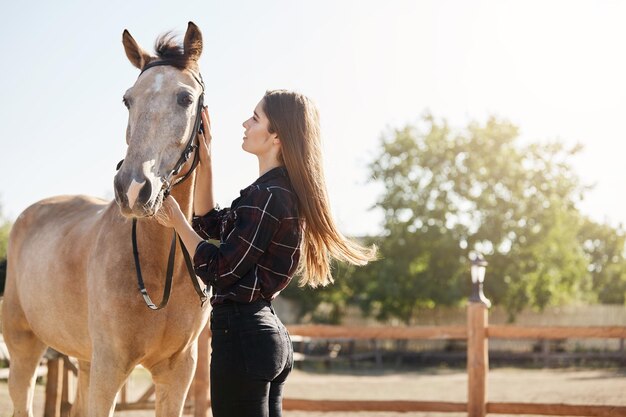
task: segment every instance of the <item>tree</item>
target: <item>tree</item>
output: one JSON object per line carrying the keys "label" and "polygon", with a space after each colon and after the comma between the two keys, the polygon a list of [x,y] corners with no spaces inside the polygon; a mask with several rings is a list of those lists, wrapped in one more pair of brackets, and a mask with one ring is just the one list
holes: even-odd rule
{"label": "tree", "polygon": [[594,290],[599,302],[609,304],[626,304],[626,262],[624,251],[626,236],[621,226],[614,228],[606,224],[599,224],[585,218],[579,232],[579,239],[588,258],[588,267]]}
{"label": "tree", "polygon": [[11,228],[11,222],[6,219],[5,218],[2,211],[2,207],[0,204],[0,294],[3,294],[6,275],[6,261],[8,242],[9,233]]}
{"label": "tree", "polygon": [[[382,259],[363,268],[341,268],[336,284],[320,290],[289,288],[284,294],[298,301],[302,315],[311,314],[313,321],[338,322],[349,305],[359,305],[364,313],[382,320],[396,318],[411,325],[417,309],[445,305],[455,305],[465,302],[470,290],[468,252],[476,248],[485,254],[489,262],[484,291],[493,303],[505,306],[511,321],[526,306],[538,309],[574,301],[612,303],[626,303],[626,260],[624,253],[626,234],[623,229],[596,223],[581,215],[577,207],[589,187],[584,186],[570,165],[571,158],[582,150],[580,146],[568,147],[560,143],[520,143],[517,128],[510,123],[491,118],[483,124],[472,123],[462,132],[453,132],[445,122],[426,115],[418,126],[408,126],[383,135],[379,152],[370,165],[371,181],[383,183],[385,190],[374,206],[385,213],[382,235],[363,243],[379,245]],[[323,310],[319,305],[332,306]]]}
{"label": "tree", "polygon": [[299,320],[308,317],[311,321],[316,323],[339,324],[341,321],[351,300],[355,297],[355,288],[351,287],[351,282],[350,278],[355,268],[354,266],[344,263],[333,261],[332,269],[335,282],[331,285],[316,288],[297,286],[295,282],[290,285],[282,292],[282,296],[295,302],[298,307],[297,315]]}
{"label": "tree", "polygon": [[8,246],[8,239],[12,224],[7,220],[2,217],[1,210],[0,212],[0,259],[6,259],[7,250]]}
{"label": "tree", "polygon": [[370,266],[355,278],[364,290],[361,304],[365,312],[374,312],[380,319],[396,317],[410,324],[415,307],[458,304],[467,296],[468,252],[476,248],[488,256],[490,264],[485,285],[488,296],[497,304],[504,305],[512,318],[525,306],[540,308],[577,299],[589,299],[592,282],[587,271],[587,256],[577,238],[583,220],[576,207],[586,190],[568,162],[581,148],[577,146],[569,148],[558,142],[521,144],[518,139],[518,129],[510,123],[491,118],[483,125],[472,123],[463,132],[452,132],[447,123],[426,115],[420,128],[410,125],[382,138],[380,152],[370,165],[372,181],[381,182],[386,189],[375,205],[385,213],[384,232],[379,244],[383,260]]}

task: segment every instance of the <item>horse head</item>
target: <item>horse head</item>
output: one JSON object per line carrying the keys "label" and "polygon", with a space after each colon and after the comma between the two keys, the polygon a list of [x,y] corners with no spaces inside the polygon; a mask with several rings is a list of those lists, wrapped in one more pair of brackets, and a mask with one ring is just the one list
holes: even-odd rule
{"label": "horse head", "polygon": [[202,51],[202,35],[195,23],[189,22],[182,46],[176,42],[171,34],[165,34],[158,39],[155,46],[157,56],[151,55],[139,46],[126,29],[123,34],[123,43],[126,54],[131,63],[141,71],[134,85],[125,92],[123,100],[129,112],[126,134],[127,150],[126,155],[114,179],[115,199],[123,215],[129,217],[152,217],[160,208],[165,194],[174,182],[194,168],[187,158],[193,150],[200,118],[204,88],[198,68],[198,60]]}

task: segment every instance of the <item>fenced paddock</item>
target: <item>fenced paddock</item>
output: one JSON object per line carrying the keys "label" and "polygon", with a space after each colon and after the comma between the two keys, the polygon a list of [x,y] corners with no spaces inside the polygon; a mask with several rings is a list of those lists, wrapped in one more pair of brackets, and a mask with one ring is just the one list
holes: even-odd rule
{"label": "fenced paddock", "polygon": [[487,347],[488,339],[528,339],[557,340],[571,338],[626,338],[626,327],[617,326],[599,327],[530,327],[508,326],[488,326],[486,308],[480,304],[471,303],[468,309],[468,326],[405,328],[384,327],[373,328],[319,326],[291,326],[290,332],[301,336],[334,338],[347,337],[358,339],[467,339],[468,395],[468,403],[453,402],[421,401],[327,401],[323,402],[295,400],[285,400],[285,409],[317,411],[386,411],[407,412],[411,411],[434,412],[467,412],[471,416],[482,416],[488,413],[495,414],[524,414],[586,416],[626,416],[626,406],[596,405],[579,405],[539,403],[507,402],[494,403],[487,401],[487,386],[488,362]]}
{"label": "fenced paddock", "polygon": [[[439,401],[435,398],[430,401],[390,400],[358,400],[285,398],[284,409],[290,411],[332,413],[381,412],[422,412],[467,413],[469,417],[482,416],[487,414],[581,416],[602,416],[609,417],[626,416],[626,405],[573,404],[577,398],[572,398],[570,403],[548,403],[513,401],[492,402],[488,400],[487,383],[489,369],[488,342],[492,339],[509,339],[560,340],[572,338],[626,339],[626,326],[595,326],[591,327],[561,326],[519,326],[489,325],[486,307],[479,303],[470,303],[467,312],[467,324],[462,326],[383,327],[299,325],[287,326],[292,336],[316,339],[393,340],[467,340],[467,402]],[[69,407],[68,382],[73,370],[63,366],[65,359],[48,362],[53,367],[48,376],[45,417],[65,416]],[[199,417],[209,416],[210,400],[208,396],[208,342],[210,335],[206,330],[201,336],[199,366],[185,411]],[[134,410],[149,409],[153,407],[153,388],[149,388],[137,401],[129,401],[123,388],[117,410]]]}

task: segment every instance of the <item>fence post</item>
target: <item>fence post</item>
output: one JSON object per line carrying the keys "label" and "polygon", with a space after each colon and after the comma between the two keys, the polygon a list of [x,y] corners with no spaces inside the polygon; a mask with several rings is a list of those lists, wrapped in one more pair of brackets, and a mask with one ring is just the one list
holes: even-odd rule
{"label": "fence post", "polygon": [[72,365],[68,356],[62,355],[59,359],[63,361],[62,395],[61,396],[61,417],[68,417],[70,414],[70,410],[72,405],[69,400],[70,390],[70,380],[72,373],[71,367]]}
{"label": "fence post", "polygon": [[64,366],[63,359],[58,357],[48,359],[47,364],[47,378],[45,391],[46,393],[45,398],[44,417],[60,417],[61,415],[62,392],[63,386],[63,372]]}
{"label": "fence post", "polygon": [[208,417],[209,391],[209,351],[210,347],[209,340],[209,325],[207,324],[201,333],[198,339],[198,361],[193,383],[194,405],[194,417]]}
{"label": "fence post", "polygon": [[470,302],[468,305],[468,318],[467,361],[468,383],[468,417],[484,417],[486,414],[487,392],[488,356],[488,342],[486,336],[486,331],[488,323],[487,305],[477,302]]}

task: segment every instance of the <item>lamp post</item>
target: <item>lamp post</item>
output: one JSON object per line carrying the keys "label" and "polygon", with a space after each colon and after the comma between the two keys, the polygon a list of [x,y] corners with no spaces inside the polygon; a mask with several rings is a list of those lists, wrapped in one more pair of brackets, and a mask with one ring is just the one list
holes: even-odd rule
{"label": "lamp post", "polygon": [[482,303],[488,307],[492,306],[490,300],[486,298],[483,292],[483,286],[486,269],[488,263],[480,253],[476,251],[471,251],[470,256],[471,266],[472,292],[469,298],[469,302]]}
{"label": "lamp post", "polygon": [[483,285],[487,263],[479,252],[474,251],[470,252],[472,288],[472,292],[469,298],[468,311],[468,334],[467,353],[468,383],[468,417],[485,417],[487,413],[486,405],[487,401],[488,346],[487,332],[488,326],[488,320],[487,311],[491,303],[485,296],[483,292]]}

